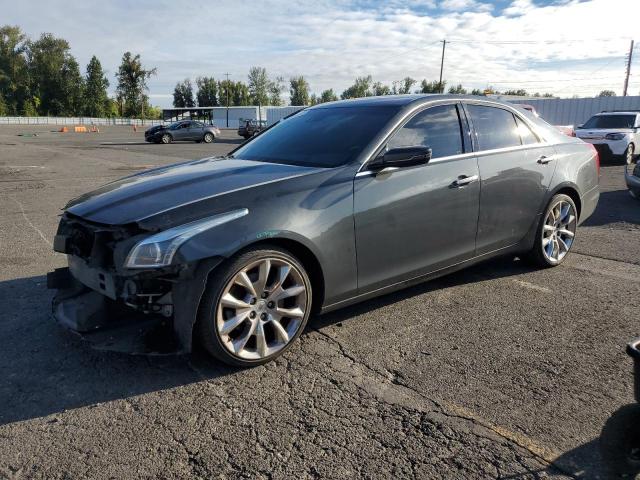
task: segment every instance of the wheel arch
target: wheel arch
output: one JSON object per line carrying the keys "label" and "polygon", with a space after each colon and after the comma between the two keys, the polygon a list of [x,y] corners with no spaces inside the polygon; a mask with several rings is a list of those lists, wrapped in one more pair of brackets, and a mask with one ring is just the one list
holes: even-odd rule
{"label": "wheel arch", "polygon": [[314,313],[319,312],[324,302],[325,288],[325,279],[323,270],[320,262],[311,247],[310,247],[300,240],[288,237],[274,237],[269,239],[258,240],[247,244],[226,257],[228,259],[240,254],[248,249],[275,246],[285,249],[298,259],[307,272],[309,276],[312,286],[312,309]]}
{"label": "wheel arch", "polygon": [[582,210],[582,204],[580,195],[578,189],[576,185],[569,182],[565,182],[556,186],[551,192],[544,205],[543,208],[545,208],[553,197],[554,195],[559,194],[564,194],[568,196],[573,200],[576,207],[579,220]]}

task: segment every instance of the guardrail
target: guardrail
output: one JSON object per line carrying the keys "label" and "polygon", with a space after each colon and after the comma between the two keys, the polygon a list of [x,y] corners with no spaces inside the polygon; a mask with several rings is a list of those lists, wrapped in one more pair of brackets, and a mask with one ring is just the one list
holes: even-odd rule
{"label": "guardrail", "polygon": [[141,125],[154,125],[164,123],[160,120],[156,119],[105,118],[79,117],[48,117],[0,117],[0,124],[39,125],[96,125],[100,126],[113,125],[122,125],[126,126]]}

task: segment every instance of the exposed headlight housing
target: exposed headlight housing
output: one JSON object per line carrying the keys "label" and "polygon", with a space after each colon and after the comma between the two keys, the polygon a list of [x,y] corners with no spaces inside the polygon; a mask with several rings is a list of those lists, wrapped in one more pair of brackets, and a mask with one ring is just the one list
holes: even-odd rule
{"label": "exposed headlight housing", "polygon": [[612,140],[622,140],[624,137],[625,139],[626,134],[622,133],[610,133],[605,135],[605,139]]}
{"label": "exposed headlight housing", "polygon": [[177,250],[183,243],[199,233],[249,214],[248,209],[244,208],[206,218],[168,229],[148,237],[137,243],[130,251],[125,262],[125,267],[131,269],[164,267],[170,265]]}

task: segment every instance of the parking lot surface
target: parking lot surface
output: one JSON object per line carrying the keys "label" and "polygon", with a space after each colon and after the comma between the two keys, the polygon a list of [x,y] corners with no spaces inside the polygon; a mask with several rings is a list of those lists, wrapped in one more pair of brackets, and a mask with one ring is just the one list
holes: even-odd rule
{"label": "parking lot surface", "polygon": [[52,126],[4,126],[0,126],[0,443],[0,478],[286,478],[495,478],[605,478],[597,443],[603,424],[615,411],[633,402],[631,363],[624,353],[625,342],[640,334],[640,204],[625,192],[622,166],[602,165],[602,196],[596,213],[578,231],[578,239],[570,258],[560,267],[538,271],[511,258],[498,259],[443,278],[314,319],[300,341],[276,362],[247,371],[225,367],[199,352],[183,357],[139,357],[96,351],[55,324],[50,316],[51,293],[46,290],[45,273],[66,263],[63,255],[53,253],[51,244],[61,207],[71,198],[111,180],[156,165],[226,153],[242,140],[229,130],[213,144],[177,143],[166,145],[144,144],[142,133],[123,127],[102,127],[100,133],[57,133]]}

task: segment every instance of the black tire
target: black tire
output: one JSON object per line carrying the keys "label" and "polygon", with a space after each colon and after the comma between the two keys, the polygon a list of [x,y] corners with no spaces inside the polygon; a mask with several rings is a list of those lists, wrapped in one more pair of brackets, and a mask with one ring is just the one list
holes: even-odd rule
{"label": "black tire", "polygon": [[212,133],[208,132],[204,135],[203,139],[204,143],[211,143],[214,141],[215,137]]}
{"label": "black tire", "polygon": [[635,155],[635,147],[633,143],[630,143],[625,151],[625,152],[622,157],[623,160],[626,165],[630,165],[634,163]]}
{"label": "black tire", "polygon": [[534,265],[545,268],[559,265],[566,259],[568,252],[558,261],[552,262],[544,255],[542,242],[545,220],[552,207],[560,201],[569,202],[577,216],[577,209],[573,200],[568,195],[562,194],[556,194],[551,199],[545,208],[535,232],[535,237],[533,247],[530,251],[524,254],[523,258]]}
{"label": "black tire", "polygon": [[614,413],[607,421],[601,433],[600,440],[600,449],[605,467],[612,478],[634,478],[640,471],[640,405],[634,404],[625,406]]}
{"label": "black tire", "polygon": [[170,134],[166,133],[164,134],[163,134],[160,140],[161,143],[166,144],[170,144],[172,141],[173,140]]}
{"label": "black tire", "polygon": [[[286,250],[277,246],[267,245],[262,245],[255,248],[251,248],[232,257],[216,268],[209,278],[199,309],[194,333],[197,339],[207,352],[222,362],[233,366],[250,367],[264,364],[278,357],[288,350],[305,329],[312,309],[312,286],[308,274],[299,260]],[[269,258],[285,260],[295,267],[303,280],[307,292],[308,304],[303,318],[295,335],[291,337],[288,343],[278,351],[271,355],[255,360],[241,358],[231,353],[224,345],[215,324],[217,308],[226,285],[232,280],[234,276],[246,266],[258,260]]]}

